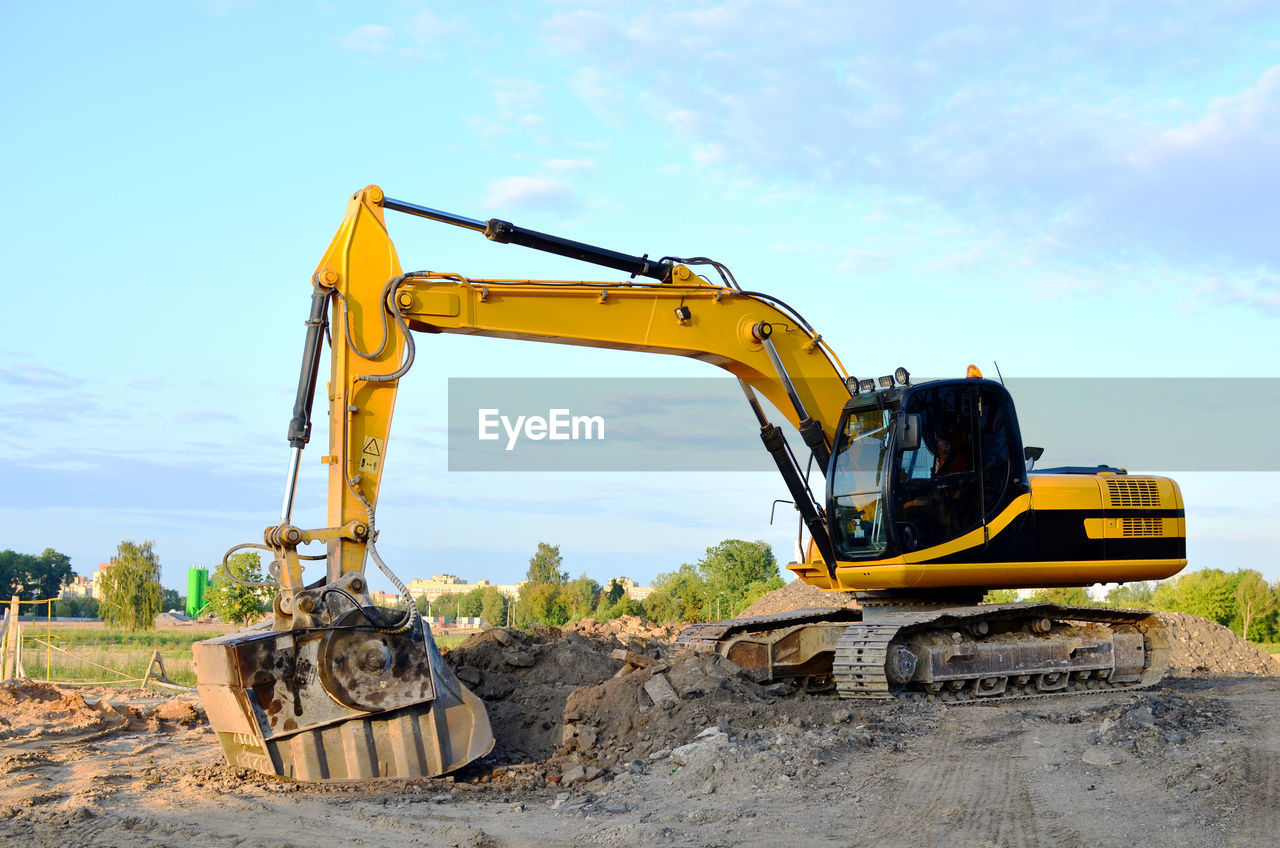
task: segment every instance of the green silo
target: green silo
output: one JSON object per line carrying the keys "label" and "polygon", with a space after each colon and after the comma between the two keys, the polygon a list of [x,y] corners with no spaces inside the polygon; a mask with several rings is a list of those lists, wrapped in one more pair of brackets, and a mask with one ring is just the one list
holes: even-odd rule
{"label": "green silo", "polygon": [[186,613],[193,618],[198,617],[205,609],[205,594],[208,584],[208,571],[205,567],[191,566],[188,572],[188,588],[186,602]]}

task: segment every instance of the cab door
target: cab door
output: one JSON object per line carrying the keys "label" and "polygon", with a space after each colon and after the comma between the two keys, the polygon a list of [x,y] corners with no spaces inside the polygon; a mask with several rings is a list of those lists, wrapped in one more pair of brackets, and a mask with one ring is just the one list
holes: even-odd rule
{"label": "cab door", "polygon": [[895,529],[899,546],[904,553],[936,547],[983,526],[984,498],[980,471],[982,450],[977,429],[979,396],[977,386],[971,383],[954,382],[916,387],[905,396],[900,414],[918,417],[920,439],[912,450],[899,445],[895,451],[892,483]]}

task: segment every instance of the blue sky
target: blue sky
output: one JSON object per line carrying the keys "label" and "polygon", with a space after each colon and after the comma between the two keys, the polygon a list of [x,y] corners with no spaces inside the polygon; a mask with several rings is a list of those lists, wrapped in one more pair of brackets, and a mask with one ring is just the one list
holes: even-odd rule
{"label": "blue sky", "polygon": [[[287,456],[285,440],[313,269],[355,189],[378,182],[389,195],[479,218],[497,217],[630,253],[709,255],[729,264],[745,287],[773,292],[806,313],[855,373],[959,374],[970,361],[1021,377],[1277,377],[1280,246],[1273,234],[1280,164],[1280,15],[1267,3],[946,3],[904,14],[896,4],[820,3],[255,3],[7,4],[0,29],[0,68],[7,80],[0,117],[10,200],[0,212],[8,301],[0,319],[0,548],[64,550],[86,574],[124,539],[155,538],[168,584],[276,520]],[[448,474],[445,462],[445,380],[451,376],[710,376],[700,362],[489,340],[429,338],[402,386],[380,509],[381,551],[405,579],[439,573],[518,580],[538,540],[560,543],[570,571],[651,579],[726,537],[766,538],[788,559],[792,521],[768,526],[769,502],[785,490],[770,474]],[[1188,504],[1193,567],[1253,567],[1280,579],[1275,473],[1179,473]],[[388,216],[403,264],[478,276],[581,277],[592,270],[428,222]],[[323,482],[313,441],[295,519],[315,526],[323,519]]]}

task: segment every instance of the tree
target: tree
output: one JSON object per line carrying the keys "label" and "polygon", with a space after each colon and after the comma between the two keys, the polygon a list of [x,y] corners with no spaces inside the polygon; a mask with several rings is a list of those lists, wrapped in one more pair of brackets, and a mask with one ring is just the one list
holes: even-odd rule
{"label": "tree", "polygon": [[611,578],[608,588],[605,592],[605,598],[600,602],[604,603],[607,599],[607,606],[613,606],[622,598],[626,595],[626,589],[619,578]]}
{"label": "tree", "polygon": [[552,583],[534,583],[528,582],[521,587],[517,609],[517,623],[522,626],[533,624],[557,626],[567,623],[570,618],[559,588]]}
{"label": "tree", "polygon": [[776,560],[770,546],[762,541],[747,541],[730,539],[708,548],[698,564],[698,571],[706,587],[707,617],[713,615],[718,600],[721,604],[720,614],[726,617],[732,615],[732,610],[743,607],[742,603],[757,582],[772,588],[757,587],[757,596],[782,585]]}
{"label": "tree", "polygon": [[461,595],[458,602],[457,613],[458,617],[478,617],[482,615],[484,587],[477,587]]}
{"label": "tree", "polygon": [[1014,589],[998,589],[988,591],[982,599],[982,603],[991,604],[1009,604],[1018,602],[1020,600],[1018,591]]}
{"label": "tree", "polygon": [[38,556],[7,550],[0,552],[0,597],[6,600],[16,594],[23,600],[39,600],[57,597],[63,585],[74,577],[69,557],[51,548],[47,548]]}
{"label": "tree", "polygon": [[483,590],[482,597],[481,615],[490,625],[501,626],[507,622],[507,614],[508,600],[504,594],[494,587],[488,587]]}
{"label": "tree", "polygon": [[1081,587],[1057,587],[1036,590],[1029,599],[1033,602],[1053,603],[1064,606],[1098,606],[1097,602],[1093,600],[1085,588]]}
{"label": "tree", "polygon": [[645,607],[654,620],[661,622],[682,621],[695,622],[705,620],[708,588],[695,565],[682,564],[677,571],[658,574],[654,581],[655,591],[646,599]]}
{"label": "tree", "polygon": [[100,603],[96,598],[86,597],[79,600],[77,616],[89,618],[100,618]]}
{"label": "tree", "polygon": [[102,617],[108,626],[125,628],[132,631],[153,629],[156,615],[161,611],[160,565],[151,540],[140,544],[130,541],[122,541],[108,568],[103,571],[100,580],[101,607]]}
{"label": "tree", "polygon": [[592,615],[602,595],[601,585],[583,573],[580,577],[568,583],[562,593],[570,620],[577,620]]}
{"label": "tree", "polygon": [[184,611],[186,606],[186,598],[173,589],[162,588],[162,609],[167,611],[172,610]]}
{"label": "tree", "polygon": [[1131,583],[1119,585],[1113,588],[1107,593],[1105,601],[1108,606],[1119,608],[1129,608],[1148,609],[1152,608],[1152,602],[1156,584],[1148,581],[1139,581]]}
{"label": "tree", "polygon": [[1255,570],[1242,570],[1233,594],[1242,620],[1241,636],[1248,639],[1251,623],[1270,612],[1277,604],[1276,594],[1266,582],[1260,573]]}
{"label": "tree", "polygon": [[464,596],[462,593],[447,593],[439,595],[434,601],[428,602],[427,596],[423,596],[417,599],[416,604],[421,614],[433,617],[456,618],[459,614],[459,607]]}
{"label": "tree", "polygon": [[[211,580],[206,593],[207,608],[221,619],[243,625],[258,617],[269,609],[273,593],[272,587],[251,588],[238,583],[219,568]],[[231,555],[227,560],[227,567],[236,578],[247,583],[264,582],[260,556],[255,551]]]}
{"label": "tree", "polygon": [[613,604],[607,604],[608,598],[607,594],[602,593],[599,604],[593,615],[596,621],[605,622],[626,615],[630,615],[643,617],[653,615],[647,612],[647,607],[628,596],[624,595]]}
{"label": "tree", "polygon": [[1218,569],[1204,569],[1184,574],[1174,579],[1161,582],[1156,588],[1151,599],[1153,608],[1159,610],[1186,612],[1225,625],[1229,623],[1236,611],[1234,591],[1237,578]]}
{"label": "tree", "polygon": [[568,582],[568,573],[561,570],[563,563],[559,545],[551,545],[539,540],[535,554],[530,560],[526,576],[526,582],[534,584],[549,584],[555,586],[562,586]]}

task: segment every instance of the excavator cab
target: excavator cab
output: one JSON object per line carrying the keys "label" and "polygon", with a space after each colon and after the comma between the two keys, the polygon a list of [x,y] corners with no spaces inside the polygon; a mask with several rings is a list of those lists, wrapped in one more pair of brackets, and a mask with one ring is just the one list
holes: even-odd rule
{"label": "excavator cab", "polygon": [[851,398],[843,411],[831,460],[827,495],[834,548],[841,560],[879,559],[941,546],[983,526],[1029,489],[1013,401],[1002,385],[988,380],[963,379],[930,382],[908,387],[895,387]]}

